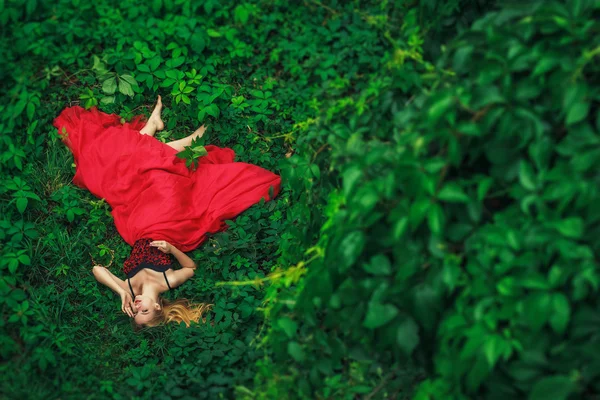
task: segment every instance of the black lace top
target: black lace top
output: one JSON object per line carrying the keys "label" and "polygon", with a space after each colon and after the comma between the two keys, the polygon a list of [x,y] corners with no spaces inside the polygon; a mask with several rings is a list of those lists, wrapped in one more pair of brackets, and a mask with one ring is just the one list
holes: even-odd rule
{"label": "black lace top", "polygon": [[123,270],[128,278],[132,277],[143,268],[148,268],[156,271],[163,272],[173,267],[172,259],[170,255],[164,253],[157,248],[149,245],[154,240],[150,238],[143,238],[136,241],[129,257],[123,264]]}

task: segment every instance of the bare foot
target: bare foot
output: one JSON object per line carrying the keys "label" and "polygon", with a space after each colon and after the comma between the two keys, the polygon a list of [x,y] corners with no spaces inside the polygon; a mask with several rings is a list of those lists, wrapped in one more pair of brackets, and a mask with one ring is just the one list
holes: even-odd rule
{"label": "bare foot", "polygon": [[195,132],[190,135],[192,138],[192,140],[199,138],[200,138],[204,135],[205,131],[206,130],[205,125],[200,126]]}
{"label": "bare foot", "polygon": [[148,121],[148,123],[153,123],[155,126],[157,131],[160,131],[164,129],[164,123],[161,118],[162,104],[161,97],[159,94],[158,97],[157,103]]}

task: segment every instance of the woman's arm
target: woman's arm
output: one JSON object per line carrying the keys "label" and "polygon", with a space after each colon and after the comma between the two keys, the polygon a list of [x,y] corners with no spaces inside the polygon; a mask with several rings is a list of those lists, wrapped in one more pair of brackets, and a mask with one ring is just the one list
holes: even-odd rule
{"label": "woman's arm", "polygon": [[173,254],[183,268],[190,268],[194,270],[195,270],[197,266],[193,260],[188,256],[175,247],[176,246],[171,245],[171,254]]}
{"label": "woman's arm", "polygon": [[174,246],[169,243],[165,241],[153,241],[149,245],[156,247],[160,250],[165,253],[170,253],[174,255],[177,260],[183,268],[187,268],[196,269],[196,265],[193,260]]}
{"label": "woman's arm", "polygon": [[93,273],[97,281],[103,284],[108,287],[116,293],[120,295],[123,291],[127,291],[126,290],[125,282],[120,279],[112,274],[109,270],[104,267],[98,265],[93,267]]}
{"label": "woman's arm", "polygon": [[97,281],[108,287],[121,297],[122,307],[122,311],[129,316],[133,318],[133,306],[134,308],[133,300],[125,285],[125,282],[112,274],[109,270],[104,267],[98,266],[93,266],[93,273]]}
{"label": "woman's arm", "polygon": [[194,276],[194,269],[190,268],[182,268],[177,270],[169,270],[167,273],[170,285],[173,288],[177,287],[186,282],[190,278]]}

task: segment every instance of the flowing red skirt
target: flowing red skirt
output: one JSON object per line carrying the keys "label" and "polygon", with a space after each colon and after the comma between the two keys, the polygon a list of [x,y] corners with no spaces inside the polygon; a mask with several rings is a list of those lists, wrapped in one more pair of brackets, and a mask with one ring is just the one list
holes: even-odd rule
{"label": "flowing red skirt", "polygon": [[144,116],[139,116],[124,124],[120,122],[121,116],[101,112],[95,107],[89,110],[76,106],[64,109],[53,123],[65,143],[73,153],[76,171],[73,181],[77,186],[86,189],[99,198],[104,198],[109,203],[117,230],[128,244],[133,245],[137,239],[148,237],[157,240],[165,240],[184,251],[190,251],[199,246],[205,239],[205,234],[222,231],[228,228],[224,221],[233,218],[262,199],[270,200],[269,189],[273,188],[273,197],[280,191],[280,176],[255,165],[234,161],[235,154],[232,149],[206,145],[208,154],[200,159],[200,164],[195,171],[188,170],[183,159],[176,157],[176,150],[152,137],[138,133],[145,125]]}

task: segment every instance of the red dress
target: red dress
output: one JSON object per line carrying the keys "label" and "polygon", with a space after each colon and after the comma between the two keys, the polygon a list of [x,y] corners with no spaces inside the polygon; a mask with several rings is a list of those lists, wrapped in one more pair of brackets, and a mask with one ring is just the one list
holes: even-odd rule
{"label": "red dress", "polygon": [[116,228],[126,242],[132,246],[140,238],[150,238],[157,240],[165,240],[185,252],[193,250],[205,240],[205,234],[226,230],[227,226],[224,221],[233,218],[262,199],[270,200],[269,189],[273,187],[273,197],[279,193],[281,180],[278,175],[255,165],[233,161],[235,154],[233,150],[210,145],[206,147],[208,154],[200,159],[199,167],[194,171],[188,170],[184,160],[176,157],[176,150],[152,137],[138,133],[145,124],[143,115],[135,117],[131,122],[121,124],[119,115],[102,113],[96,107],[86,110],[78,106],[65,108],[53,122],[63,140],[73,154],[76,170],[73,182],[78,186],[107,201],[111,207]]}

